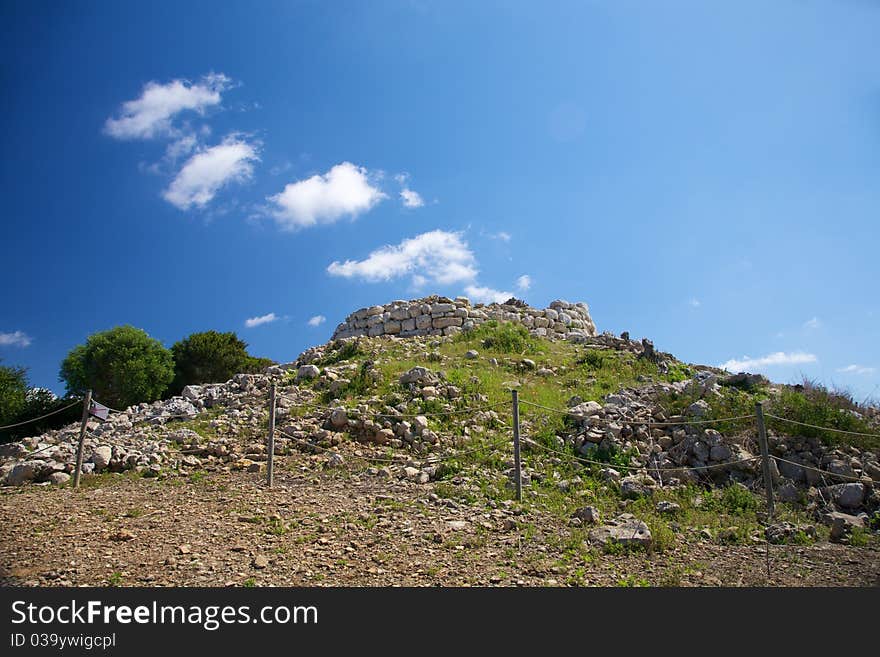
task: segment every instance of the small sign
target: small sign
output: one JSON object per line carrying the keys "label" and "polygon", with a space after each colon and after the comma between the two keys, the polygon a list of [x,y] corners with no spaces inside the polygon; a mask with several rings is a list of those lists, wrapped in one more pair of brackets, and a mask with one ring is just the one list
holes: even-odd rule
{"label": "small sign", "polygon": [[90,404],[89,413],[94,416],[102,420],[106,420],[108,418],[110,410],[109,408],[93,400],[92,400]]}

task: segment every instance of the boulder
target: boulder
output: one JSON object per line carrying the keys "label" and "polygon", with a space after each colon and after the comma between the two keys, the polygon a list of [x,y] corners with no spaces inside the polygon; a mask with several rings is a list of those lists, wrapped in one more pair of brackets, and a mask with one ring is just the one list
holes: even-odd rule
{"label": "boulder", "polygon": [[399,383],[404,386],[415,383],[427,382],[433,380],[433,375],[429,370],[423,367],[417,366],[403,373],[399,378]]}
{"label": "boulder", "polygon": [[635,518],[630,514],[622,514],[607,524],[590,531],[589,536],[590,541],[606,546],[613,544],[646,548],[651,546],[652,538],[649,528],[644,522]]}
{"label": "boulder", "polygon": [[577,509],[572,515],[573,518],[578,518],[583,522],[589,524],[598,524],[600,521],[600,514],[598,508],[591,506],[586,506]]}
{"label": "boulder", "polygon": [[622,479],[620,483],[621,489],[621,494],[624,499],[636,499],[653,495],[653,481],[648,477],[630,476]]}
{"label": "boulder", "polygon": [[49,478],[49,482],[56,485],[61,485],[68,482],[71,478],[71,476],[65,472],[54,472]]}
{"label": "boulder", "polygon": [[31,460],[16,465],[7,476],[6,480],[6,484],[12,486],[18,486],[28,482],[33,481],[43,466],[41,461]]}
{"label": "boulder", "polygon": [[846,484],[839,484],[828,487],[828,492],[836,504],[845,508],[855,509],[861,506],[865,497],[865,486],[861,483],[848,483]]}
{"label": "boulder", "polygon": [[854,528],[864,528],[864,520],[860,517],[838,512],[833,512],[824,519],[831,524],[830,539],[833,542],[841,542],[851,533]]}
{"label": "boulder", "polygon": [[681,506],[675,502],[667,501],[660,501],[655,505],[655,510],[659,513],[667,515],[673,515],[677,513],[681,510]]}
{"label": "boulder", "polygon": [[320,375],[320,370],[317,366],[312,364],[307,364],[309,365],[304,365],[298,368],[297,375],[297,380],[308,380],[316,378]]}
{"label": "boulder", "polygon": [[710,410],[710,405],[704,400],[700,399],[688,406],[686,410],[686,415],[697,418],[701,418],[706,416]]}
{"label": "boulder", "polygon": [[330,414],[330,424],[335,429],[341,429],[346,427],[348,423],[348,416],[346,410],[342,408],[334,408]]}
{"label": "boulder", "polygon": [[94,464],[95,472],[101,472],[109,466],[112,456],[112,448],[106,445],[101,445],[94,449],[89,461]]}

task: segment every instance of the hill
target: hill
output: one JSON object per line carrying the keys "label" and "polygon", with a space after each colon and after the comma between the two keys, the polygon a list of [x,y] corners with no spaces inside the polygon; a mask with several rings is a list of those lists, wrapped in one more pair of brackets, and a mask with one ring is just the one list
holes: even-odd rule
{"label": "hill", "polygon": [[[0,476],[6,485],[0,516],[10,529],[0,545],[8,583],[223,583],[363,584],[825,584],[876,585],[880,580],[877,551],[880,468],[877,412],[817,387],[774,385],[762,377],[684,363],[645,340],[597,333],[587,306],[559,301],[540,311],[518,301],[474,307],[467,300],[432,297],[358,310],[338,326],[331,342],[307,350],[293,362],[216,384],[186,387],[180,397],[114,412],[106,423],[90,423],[83,491],[69,489],[78,425],[0,447]],[[776,513],[768,518],[756,426],[756,401],[766,417]],[[275,488],[264,487],[270,386],[276,387]],[[522,443],[522,501],[515,499],[512,389],[517,391]],[[118,563],[111,570],[82,560],[104,549]],[[765,573],[764,552],[772,544],[776,569]],[[78,539],[70,542],[45,541],[60,531]],[[44,569],[36,564],[72,562],[79,565]]]}

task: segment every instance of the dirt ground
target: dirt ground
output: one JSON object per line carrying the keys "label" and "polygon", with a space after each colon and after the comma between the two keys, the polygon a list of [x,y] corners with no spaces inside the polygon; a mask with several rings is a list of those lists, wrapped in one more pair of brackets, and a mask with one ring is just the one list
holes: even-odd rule
{"label": "dirt ground", "polygon": [[593,548],[572,547],[572,530],[563,520],[531,512],[524,514],[512,505],[468,506],[433,494],[434,485],[392,480],[356,469],[324,470],[313,456],[287,456],[278,467],[274,489],[266,489],[261,473],[211,472],[155,480],[112,474],[86,480],[83,490],[30,486],[0,491],[0,583],[7,586],[736,586],[880,586],[880,551],[876,543],[855,547],[827,543],[769,546],[769,577],[766,544],[722,546],[688,531],[677,535],[674,547],[660,552],[607,553]]}

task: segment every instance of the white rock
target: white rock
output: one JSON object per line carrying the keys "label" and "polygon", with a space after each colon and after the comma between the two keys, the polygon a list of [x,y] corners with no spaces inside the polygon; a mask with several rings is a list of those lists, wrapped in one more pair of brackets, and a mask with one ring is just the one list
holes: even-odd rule
{"label": "white rock", "polygon": [[312,364],[300,366],[297,372],[297,380],[314,379],[320,375],[320,369],[316,366]]}
{"label": "white rock", "polygon": [[110,462],[112,457],[112,448],[103,444],[102,446],[96,447],[89,460],[94,466],[95,472],[100,472],[106,469]]}

